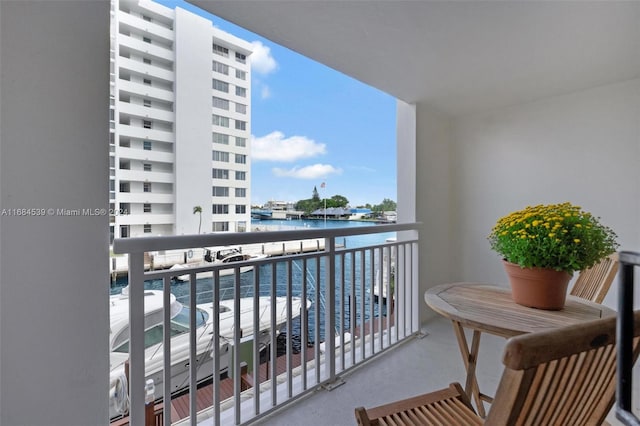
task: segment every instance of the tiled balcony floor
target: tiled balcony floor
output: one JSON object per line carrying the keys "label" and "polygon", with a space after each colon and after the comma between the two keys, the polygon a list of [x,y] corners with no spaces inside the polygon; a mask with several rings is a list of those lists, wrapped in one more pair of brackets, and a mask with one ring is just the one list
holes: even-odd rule
{"label": "tiled balcony floor", "polygon": [[[354,408],[360,405],[370,407],[445,387],[451,382],[458,381],[464,384],[464,368],[450,321],[438,317],[424,325],[423,330],[427,333],[426,337],[412,339],[396,348],[389,351],[345,376],[345,383],[331,391],[319,390],[287,406],[255,423],[264,426],[324,426],[355,425]],[[501,355],[506,340],[495,336],[483,334],[481,342],[480,357],[478,361],[478,379],[483,393],[494,394],[502,371]],[[638,401],[640,378],[640,368],[634,368],[634,401]],[[614,426],[620,424],[611,413],[607,420]]]}

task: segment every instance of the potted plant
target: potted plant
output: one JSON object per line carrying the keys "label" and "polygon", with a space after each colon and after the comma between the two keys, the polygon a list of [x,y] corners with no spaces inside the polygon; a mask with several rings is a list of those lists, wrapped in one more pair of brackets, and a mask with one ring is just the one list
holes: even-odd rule
{"label": "potted plant", "polygon": [[568,203],[530,206],[510,214],[499,219],[488,237],[492,249],[502,256],[512,290],[512,294],[515,302],[523,305],[545,309],[562,309],[565,302],[567,286],[574,272],[583,270],[591,267],[615,251],[618,246],[616,239],[617,235],[608,227],[601,224],[598,218],[576,206]]}

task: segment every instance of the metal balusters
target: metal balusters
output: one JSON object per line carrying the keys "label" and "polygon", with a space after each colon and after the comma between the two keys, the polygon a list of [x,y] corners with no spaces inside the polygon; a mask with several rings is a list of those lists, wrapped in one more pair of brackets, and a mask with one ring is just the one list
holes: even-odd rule
{"label": "metal balusters", "polygon": [[260,343],[259,338],[261,335],[260,321],[262,313],[260,309],[260,265],[256,265],[254,268],[255,272],[253,278],[253,307],[254,313],[260,313],[258,314],[254,314],[253,319],[254,338],[253,347],[253,381],[255,389],[254,390],[254,414],[256,415],[260,414],[260,388],[261,384],[260,369]]}
{"label": "metal balusters", "polygon": [[130,419],[131,424],[144,424],[145,414],[145,366],[144,327],[144,252],[136,252],[129,254],[129,331],[129,379]]}
{"label": "metal balusters", "polygon": [[[316,379],[315,385],[326,384],[330,389],[339,379],[338,374],[383,351],[414,327],[411,317],[416,316],[415,299],[417,281],[416,242],[378,245],[352,249],[336,249],[337,231],[325,231],[325,251],[313,254],[287,255],[283,258],[262,260],[255,264],[252,283],[254,316],[253,365],[254,377],[253,402],[246,401],[246,410],[241,398],[239,343],[241,338],[239,299],[241,295],[239,266],[235,266],[235,284],[233,291],[235,301],[234,320],[236,324],[233,340],[235,350],[230,369],[233,374],[233,399],[221,405],[221,381],[219,375],[221,364],[220,335],[220,265],[195,266],[189,270],[190,376],[189,413],[194,420],[196,415],[197,351],[195,342],[196,308],[196,273],[213,270],[213,290],[214,318],[213,419],[214,424],[230,421],[235,415],[235,422],[241,424],[309,390],[309,368],[313,365]],[[268,372],[271,404],[267,403],[269,393],[264,394],[265,400],[261,402],[259,369],[261,321],[259,317],[261,287],[269,288],[271,295],[270,318],[270,363]],[[279,384],[277,377],[276,298],[282,284],[286,285],[287,336],[286,341],[286,371]],[[294,372],[293,335],[292,317],[298,315],[293,310],[292,297],[302,297],[300,316],[302,351],[299,357],[301,374]],[[171,366],[169,313],[165,311],[163,336],[164,342],[165,381],[162,392],[170,395],[171,381],[167,374]],[[139,274],[141,304],[144,308],[142,284],[145,279],[163,278],[165,307],[170,296],[170,278],[175,272],[154,271]],[[271,283],[260,282],[260,264],[271,269]],[[306,342],[313,339],[315,343],[315,356],[312,365],[305,351]],[[396,311],[392,314],[393,292],[391,288],[392,268],[396,297]],[[167,398],[165,425],[170,424],[170,399]],[[315,296],[314,307],[307,310],[306,299]],[[132,401],[132,413],[136,416],[135,392]],[[320,353],[320,341],[325,341],[325,351]],[[308,287],[315,275],[315,290]],[[167,238],[168,246],[173,246],[174,237]],[[374,291],[380,299],[376,309]],[[315,322],[308,319],[312,308]],[[302,270],[293,271],[301,262]],[[351,332],[351,340],[347,340],[346,332]],[[394,266],[394,249],[398,258]],[[216,236],[217,242],[227,237]],[[257,237],[241,235],[243,239]],[[144,266],[140,258],[140,272]],[[315,267],[308,259],[315,259]],[[359,328],[360,337],[354,337]],[[136,342],[131,349],[135,354]],[[347,235],[357,235],[354,230]],[[132,284],[136,275],[132,272]],[[283,262],[284,269],[277,264]]]}
{"label": "metal balusters", "polygon": [[339,281],[340,289],[340,298],[339,296],[340,310],[339,332],[340,340],[340,371],[344,371],[346,367],[345,366],[345,319],[345,308],[344,310],[345,302],[345,255],[344,251],[337,256],[340,260],[340,266],[339,270],[340,272],[339,279],[335,280],[337,285]]}
{"label": "metal balusters", "polygon": [[325,300],[327,304],[325,308],[325,344],[326,352],[325,361],[328,374],[328,381],[330,384],[336,381],[335,356],[335,332],[336,328],[335,307],[335,250],[335,238],[325,238],[325,250],[327,254],[325,258]]}
{"label": "metal balusters", "polygon": [[[241,340],[244,331],[241,326],[240,317],[240,300],[241,296],[240,291],[240,267],[235,267],[234,272],[234,333],[233,337],[234,341],[234,346],[232,364],[232,371],[234,395],[235,424],[240,424],[240,403],[241,381],[240,360]],[[254,331],[254,338],[257,337],[255,329]]]}
{"label": "metal balusters", "polygon": [[[287,393],[289,399],[293,396],[293,387],[292,368],[293,364],[292,359],[293,350],[292,343],[292,275],[292,260],[288,259],[286,263],[286,272],[287,276],[286,285],[286,295],[287,299],[286,308],[286,362],[287,388]],[[271,326],[275,327],[275,323]]]}
{"label": "metal balusters", "polygon": [[302,389],[307,390],[307,346],[309,337],[308,332],[307,290],[307,274],[308,270],[307,259],[305,256],[302,260],[302,277],[301,300],[302,304],[301,309],[301,355],[302,377]]}
{"label": "metal balusters", "polygon": [[[164,409],[170,414],[171,404],[171,346],[171,328],[170,324],[171,320],[171,292],[171,278],[167,275],[163,280],[163,366],[163,405]],[[171,426],[171,415],[163,415],[163,426]]]}
{"label": "metal balusters", "polygon": [[[214,424],[219,425],[220,423],[221,414],[220,401],[220,370],[221,368],[220,359],[222,355],[220,347],[220,330],[219,326],[220,322],[220,276],[219,269],[216,269],[213,274],[213,280],[212,299],[214,320],[213,321],[213,343],[212,347],[214,359],[213,378],[213,396],[214,418]],[[225,346],[225,350],[228,350],[228,346]]]}
{"label": "metal balusters", "polygon": [[356,251],[351,251],[351,266],[350,271],[351,275],[350,298],[350,324],[351,342],[350,346],[351,358],[351,364],[352,366],[356,364],[356,356],[355,333],[357,315],[356,311],[357,307],[356,292],[356,280],[355,267],[357,260]]}
{"label": "metal balusters", "polygon": [[191,271],[189,278],[189,362],[189,395],[190,419],[196,419],[197,407],[197,346],[196,313],[196,300],[197,296],[196,287],[196,273]]}
{"label": "metal balusters", "polygon": [[315,362],[314,362],[316,378],[316,384],[320,384],[321,382],[320,350],[320,318],[321,314],[320,309],[321,305],[320,292],[320,272],[321,258],[316,256],[315,283],[314,324],[314,358]]}

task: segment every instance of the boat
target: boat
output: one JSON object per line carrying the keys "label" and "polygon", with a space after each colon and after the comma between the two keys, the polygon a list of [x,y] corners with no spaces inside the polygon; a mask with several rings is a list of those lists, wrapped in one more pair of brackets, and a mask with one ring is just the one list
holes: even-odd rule
{"label": "boat", "polygon": [[[218,264],[228,265],[229,267],[219,269],[219,276],[227,276],[235,274],[236,268],[231,264],[235,263],[261,259],[267,257],[266,255],[254,255],[244,254],[237,248],[225,248],[214,251],[206,248],[203,261],[195,264],[174,264],[168,269],[179,271],[200,267],[209,267]],[[212,271],[200,272],[196,274],[196,279],[204,278],[208,278],[212,277]],[[178,281],[188,281],[190,276],[188,273],[174,276],[173,278]],[[254,265],[244,265],[239,268],[240,273],[244,273],[252,270]]]}
{"label": "boat", "polygon": [[[220,375],[228,371],[235,329],[234,319],[235,299],[219,301],[220,311],[219,329],[220,337],[220,348],[213,348],[213,304],[209,303],[196,305],[196,344],[197,378],[198,383],[208,380],[212,376],[214,356],[220,355]],[[129,300],[126,287],[122,294],[110,296],[110,389],[109,396],[110,418],[114,419],[128,412],[127,384],[124,368],[125,361],[129,358]],[[154,380],[156,400],[163,396],[163,298],[163,291],[145,290],[144,295],[145,317],[145,378]],[[170,294],[171,340],[171,382],[172,394],[180,391],[189,386],[189,308],[178,301],[174,294]],[[254,316],[254,297],[239,298],[240,316],[240,333],[244,340],[257,338],[260,350],[266,348],[270,342],[271,320],[271,304],[275,303],[276,319],[276,333],[279,334],[287,320],[287,298],[263,296],[259,298],[259,328],[258,337],[254,336],[253,320]],[[303,299],[293,297],[291,303],[291,318],[299,317]]]}

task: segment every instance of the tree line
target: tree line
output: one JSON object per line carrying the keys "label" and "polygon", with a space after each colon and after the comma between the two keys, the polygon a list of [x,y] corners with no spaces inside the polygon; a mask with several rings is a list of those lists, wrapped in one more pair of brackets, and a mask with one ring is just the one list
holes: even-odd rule
{"label": "tree line", "polygon": [[[325,199],[321,199],[316,187],[314,186],[311,198],[300,200],[295,204],[295,210],[302,211],[307,215],[316,210],[325,208]],[[396,202],[390,199],[385,198],[380,204],[372,205],[368,203],[363,206],[358,206],[355,208],[368,208],[372,210],[372,212],[395,211],[397,207]],[[326,199],[326,208],[345,208],[350,204],[347,198],[341,195],[336,195]]]}

